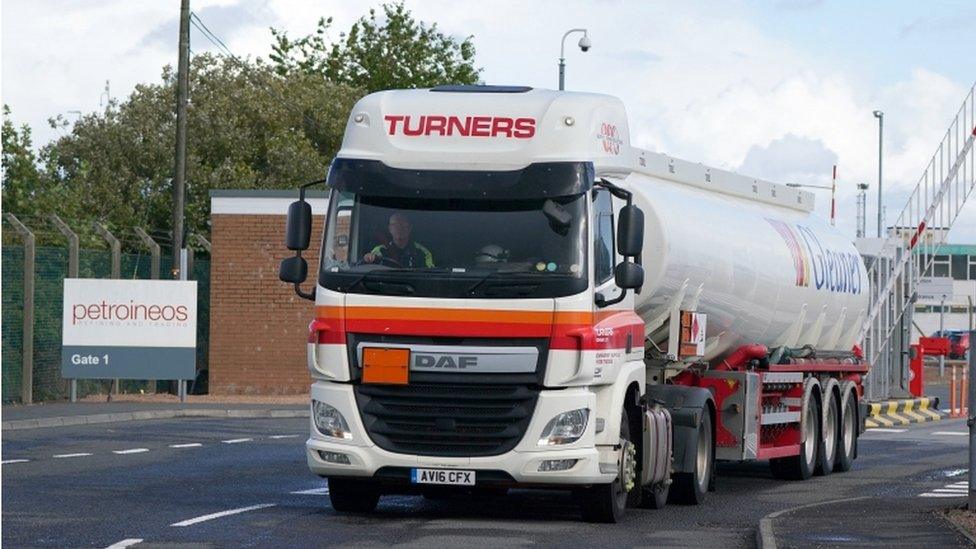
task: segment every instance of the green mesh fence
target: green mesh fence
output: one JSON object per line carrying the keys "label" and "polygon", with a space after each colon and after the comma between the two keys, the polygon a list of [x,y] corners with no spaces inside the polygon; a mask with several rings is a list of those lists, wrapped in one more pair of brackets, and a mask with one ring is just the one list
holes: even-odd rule
{"label": "green mesh fence", "polygon": [[[35,254],[35,307],[33,373],[33,397],[36,402],[69,398],[69,384],[60,376],[61,332],[63,297],[63,280],[67,276],[68,262],[67,248],[37,247]],[[23,355],[23,282],[24,252],[21,246],[2,246],[2,354],[2,398],[4,403],[19,401],[21,396]],[[197,370],[207,368],[209,336],[209,285],[210,260],[198,258],[194,263],[193,276],[198,282],[198,339]],[[104,250],[79,250],[79,276],[83,278],[109,278],[111,274],[111,253]],[[123,253],[121,259],[121,277],[127,279],[151,279],[151,258],[149,254]],[[79,397],[108,391],[109,382],[102,380],[79,380],[78,387]],[[122,380],[120,390],[124,392],[137,392],[148,388],[145,380]],[[162,256],[160,260],[160,277],[167,277],[172,257]],[[156,390],[166,390],[168,383],[160,382]]]}

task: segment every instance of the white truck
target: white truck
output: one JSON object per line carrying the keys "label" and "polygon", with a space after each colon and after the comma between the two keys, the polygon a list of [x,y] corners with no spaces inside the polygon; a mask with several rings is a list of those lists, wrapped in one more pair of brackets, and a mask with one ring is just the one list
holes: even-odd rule
{"label": "white truck", "polygon": [[[505,86],[443,86],[430,89],[385,91],[363,97],[350,114],[342,145],[325,180],[305,185],[288,211],[286,245],[297,254],[282,261],[279,276],[316,305],[308,336],[308,366],[313,378],[307,460],[312,473],[328,478],[330,499],[336,511],[369,512],[382,494],[493,490],[515,487],[564,488],[578,494],[584,520],[616,522],[628,506],[661,507],[667,500],[699,504],[714,485],[715,461],[768,460],[777,477],[801,479],[851,468],[862,426],[861,379],[868,369],[854,340],[865,315],[868,291],[864,266],[852,243],[813,214],[813,196],[804,191],[631,147],[625,107],[613,96]],[[303,291],[312,222],[304,188],[325,183],[331,191],[313,291]]]}

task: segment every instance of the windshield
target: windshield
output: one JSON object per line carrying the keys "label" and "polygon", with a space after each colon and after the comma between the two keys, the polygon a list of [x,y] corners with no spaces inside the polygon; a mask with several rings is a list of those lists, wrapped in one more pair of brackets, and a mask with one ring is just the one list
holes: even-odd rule
{"label": "windshield", "polygon": [[578,293],[586,289],[585,244],[586,195],[512,200],[442,199],[415,199],[358,195],[347,191],[333,190],[322,253],[320,284],[329,289],[354,293],[394,294],[424,297],[553,297]]}

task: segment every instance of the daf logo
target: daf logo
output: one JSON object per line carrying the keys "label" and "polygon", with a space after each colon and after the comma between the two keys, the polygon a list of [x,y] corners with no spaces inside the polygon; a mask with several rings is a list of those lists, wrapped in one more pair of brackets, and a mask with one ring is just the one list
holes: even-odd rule
{"label": "daf logo", "polygon": [[414,353],[414,367],[420,369],[448,369],[461,370],[477,366],[478,360],[478,356],[456,355],[435,355]]}

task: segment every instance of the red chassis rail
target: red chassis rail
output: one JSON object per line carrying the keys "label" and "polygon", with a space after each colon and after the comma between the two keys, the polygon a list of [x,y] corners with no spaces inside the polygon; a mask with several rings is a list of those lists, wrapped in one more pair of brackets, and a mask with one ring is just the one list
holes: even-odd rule
{"label": "red chassis rail", "polygon": [[[863,395],[862,376],[870,370],[856,347],[848,357],[814,358],[791,358],[777,364],[769,364],[769,351],[764,345],[744,345],[706,371],[686,370],[671,378],[673,384],[706,388],[712,393],[717,409],[715,431],[717,449],[743,449],[742,455],[755,459],[771,459],[798,455],[801,447],[801,415],[807,379],[815,376],[824,387],[832,378],[838,383],[853,382],[857,400]],[[756,442],[751,454],[747,448],[747,433],[754,433]],[[742,412],[755,409],[755,414],[746,418]]]}

